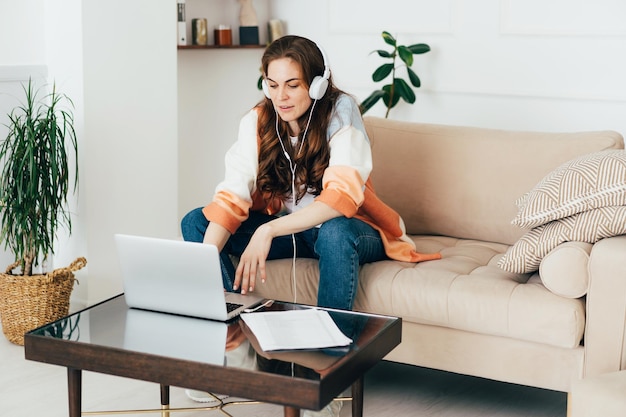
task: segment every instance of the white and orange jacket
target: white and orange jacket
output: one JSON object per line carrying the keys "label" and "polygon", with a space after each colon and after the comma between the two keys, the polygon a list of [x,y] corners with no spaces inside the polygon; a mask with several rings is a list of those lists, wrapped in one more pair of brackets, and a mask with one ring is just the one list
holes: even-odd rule
{"label": "white and orange jacket", "polygon": [[[376,196],[369,177],[372,169],[371,147],[356,103],[349,95],[342,95],[337,101],[327,134],[330,147],[330,161],[322,179],[322,192],[314,199],[328,205],[341,213],[348,218],[355,217],[367,223],[379,231],[388,257],[400,261],[417,262],[442,258],[439,253],[425,254],[416,252],[414,243],[407,237],[402,217]],[[259,139],[257,133],[257,111],[253,109],[242,118],[239,128],[238,139],[228,151],[225,158],[226,167],[224,180],[218,185],[212,202],[203,208],[203,213],[209,221],[218,223],[234,234],[242,222],[246,220],[250,211],[261,211],[271,215],[285,210],[284,200],[267,201],[256,189],[256,181],[258,170],[258,161]]]}

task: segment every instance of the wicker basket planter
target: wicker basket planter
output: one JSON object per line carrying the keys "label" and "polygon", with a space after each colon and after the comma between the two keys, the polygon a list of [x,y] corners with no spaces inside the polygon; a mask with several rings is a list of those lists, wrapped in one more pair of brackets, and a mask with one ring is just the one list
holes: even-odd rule
{"label": "wicker basket planter", "polygon": [[75,279],[74,272],[79,270],[86,265],[86,259],[81,257],[75,260],[69,267],[57,269],[47,274],[30,276],[14,275],[10,272],[16,266],[11,264],[5,273],[0,273],[0,311],[3,333],[10,342],[20,345],[24,345],[24,334],[31,330],[56,320],[68,314],[70,296],[73,289]]}

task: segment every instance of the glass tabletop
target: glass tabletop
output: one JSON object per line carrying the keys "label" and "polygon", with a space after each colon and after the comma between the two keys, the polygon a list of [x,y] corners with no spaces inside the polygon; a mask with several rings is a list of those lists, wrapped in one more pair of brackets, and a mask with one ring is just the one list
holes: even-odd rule
{"label": "glass tabletop", "polygon": [[[313,380],[318,380],[338,366],[340,362],[349,357],[397,322],[397,318],[345,311],[326,309],[341,331],[353,341],[350,346],[302,351],[277,351],[266,352],[261,349],[254,335],[240,318],[229,323],[129,308],[122,294],[106,301],[29,332],[29,335],[65,340],[71,343],[108,350],[120,350],[188,361],[219,367],[235,367],[252,372],[264,372],[287,375]],[[314,308],[309,306],[280,302],[275,302],[262,311],[275,311]]]}

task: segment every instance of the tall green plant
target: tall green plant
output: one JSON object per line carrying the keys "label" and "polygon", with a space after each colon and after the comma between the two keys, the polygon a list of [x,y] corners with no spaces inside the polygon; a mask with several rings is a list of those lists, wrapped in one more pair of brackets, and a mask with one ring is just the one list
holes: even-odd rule
{"label": "tall green plant", "polygon": [[363,115],[371,108],[382,98],[387,110],[384,118],[387,118],[391,109],[396,106],[401,98],[406,102],[412,104],[415,102],[416,98],[414,91],[404,79],[399,77],[396,72],[401,65],[396,63],[398,56],[404,65],[408,76],[409,81],[413,87],[418,88],[422,85],[419,76],[410,68],[414,62],[413,54],[423,54],[430,51],[429,45],[421,43],[408,46],[397,44],[397,40],[387,31],[383,31],[382,34],[383,41],[394,48],[391,51],[379,50],[374,51],[382,58],[391,60],[391,62],[380,65],[374,72],[371,79],[375,82],[381,82],[391,74],[391,82],[385,85],[380,89],[373,91],[360,105],[360,110]]}
{"label": "tall green plant", "polygon": [[[72,111],[74,105],[68,97],[57,92],[54,84],[51,92],[39,100],[39,89],[35,90],[32,80],[24,88],[26,101],[9,113],[8,136],[0,144],[0,163],[2,167],[0,183],[0,207],[2,222],[0,236],[6,248],[10,248],[21,265],[23,275],[32,275],[32,267],[54,252],[54,244],[58,227],[65,225],[71,234],[71,220],[67,198],[70,190],[76,191],[78,184],[78,151]],[[73,154],[75,173],[72,183],[70,161]],[[66,102],[71,107],[61,108],[62,102]]]}

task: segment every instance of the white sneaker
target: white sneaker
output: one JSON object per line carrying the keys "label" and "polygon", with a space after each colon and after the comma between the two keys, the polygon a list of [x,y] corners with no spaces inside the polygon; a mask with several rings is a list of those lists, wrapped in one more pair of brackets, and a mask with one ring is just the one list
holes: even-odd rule
{"label": "white sneaker", "polygon": [[185,392],[188,397],[194,401],[202,403],[215,403],[217,404],[219,400],[222,400],[229,397],[227,395],[210,393],[202,391],[186,389]]}
{"label": "white sneaker", "polygon": [[303,417],[339,417],[343,405],[343,401],[331,401],[329,404],[319,411],[308,410],[304,410]]}

